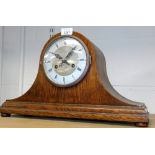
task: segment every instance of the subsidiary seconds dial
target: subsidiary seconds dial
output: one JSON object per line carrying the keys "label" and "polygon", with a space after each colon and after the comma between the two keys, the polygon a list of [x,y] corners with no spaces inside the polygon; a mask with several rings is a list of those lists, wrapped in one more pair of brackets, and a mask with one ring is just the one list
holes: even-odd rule
{"label": "subsidiary seconds dial", "polygon": [[69,36],[64,36],[52,42],[46,51],[43,60],[43,67],[46,75],[49,80],[54,84],[61,87],[66,87],[71,86],[79,82],[80,82],[87,72],[90,64],[90,58],[87,47],[85,45],[81,40],[75,37]]}

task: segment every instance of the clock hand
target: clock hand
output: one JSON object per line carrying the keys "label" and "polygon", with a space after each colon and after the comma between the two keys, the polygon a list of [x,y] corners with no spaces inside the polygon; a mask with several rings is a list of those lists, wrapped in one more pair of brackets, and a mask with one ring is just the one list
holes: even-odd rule
{"label": "clock hand", "polygon": [[65,63],[73,68],[75,67],[75,64],[70,64],[67,60],[63,63]]}
{"label": "clock hand", "polygon": [[73,50],[71,50],[67,55],[65,58],[65,59],[69,59],[69,58],[72,54]]}
{"label": "clock hand", "polygon": [[67,55],[65,58],[65,59],[69,59],[69,58],[72,54],[76,48],[76,46],[73,48],[72,49]]}
{"label": "clock hand", "polygon": [[67,60],[63,63],[66,63],[67,65],[71,65]]}
{"label": "clock hand", "polygon": [[51,53],[57,57],[55,58],[62,59],[63,59],[59,54],[53,53]]}
{"label": "clock hand", "polygon": [[62,67],[63,62],[64,63],[70,66],[71,64],[66,60],[62,60],[61,65],[60,63],[59,67]]}
{"label": "clock hand", "polygon": [[73,49],[72,47],[72,50],[75,50],[77,46],[76,45]]}

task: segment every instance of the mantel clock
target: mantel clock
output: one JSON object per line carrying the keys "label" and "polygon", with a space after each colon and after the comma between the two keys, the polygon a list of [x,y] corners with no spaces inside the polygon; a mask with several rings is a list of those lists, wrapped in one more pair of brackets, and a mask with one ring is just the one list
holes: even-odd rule
{"label": "mantel clock", "polygon": [[59,33],[50,38],[44,46],[40,56],[38,73],[35,81],[30,89],[23,95],[15,99],[5,101],[5,102],[0,108],[1,116],[5,117],[14,114],[48,117],[52,117],[73,118],[82,119],[99,120],[106,121],[129,122],[133,123],[137,126],[148,126],[149,119],[148,118],[148,112],[146,106],[142,103],[138,103],[127,99],[121,95],[116,91],[114,89],[110,83],[107,75],[105,58],[101,50],[97,47],[83,35],[77,32],[74,32],[70,34],[63,34]]}

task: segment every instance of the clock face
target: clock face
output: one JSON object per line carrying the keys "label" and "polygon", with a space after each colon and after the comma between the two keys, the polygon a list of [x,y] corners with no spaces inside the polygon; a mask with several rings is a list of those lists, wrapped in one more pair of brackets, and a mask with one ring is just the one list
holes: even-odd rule
{"label": "clock face", "polygon": [[45,73],[48,79],[53,83],[58,86],[62,87],[66,87],[71,86],[79,82],[85,75],[88,70],[90,62],[90,58],[87,47],[85,45],[82,41],[75,37],[63,36],[65,37],[60,37],[60,38],[52,42],[46,51],[43,60],[43,65]]}

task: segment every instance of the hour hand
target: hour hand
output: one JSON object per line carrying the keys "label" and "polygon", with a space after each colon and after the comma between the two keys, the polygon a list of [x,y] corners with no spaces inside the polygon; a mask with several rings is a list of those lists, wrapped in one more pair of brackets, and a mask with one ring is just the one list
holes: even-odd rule
{"label": "hour hand", "polygon": [[62,60],[61,65],[60,63],[59,67],[62,67],[63,62],[64,63],[68,65],[72,65],[66,60]]}
{"label": "hour hand", "polygon": [[51,53],[57,57],[55,58],[62,59],[63,59],[59,54],[53,53]]}

